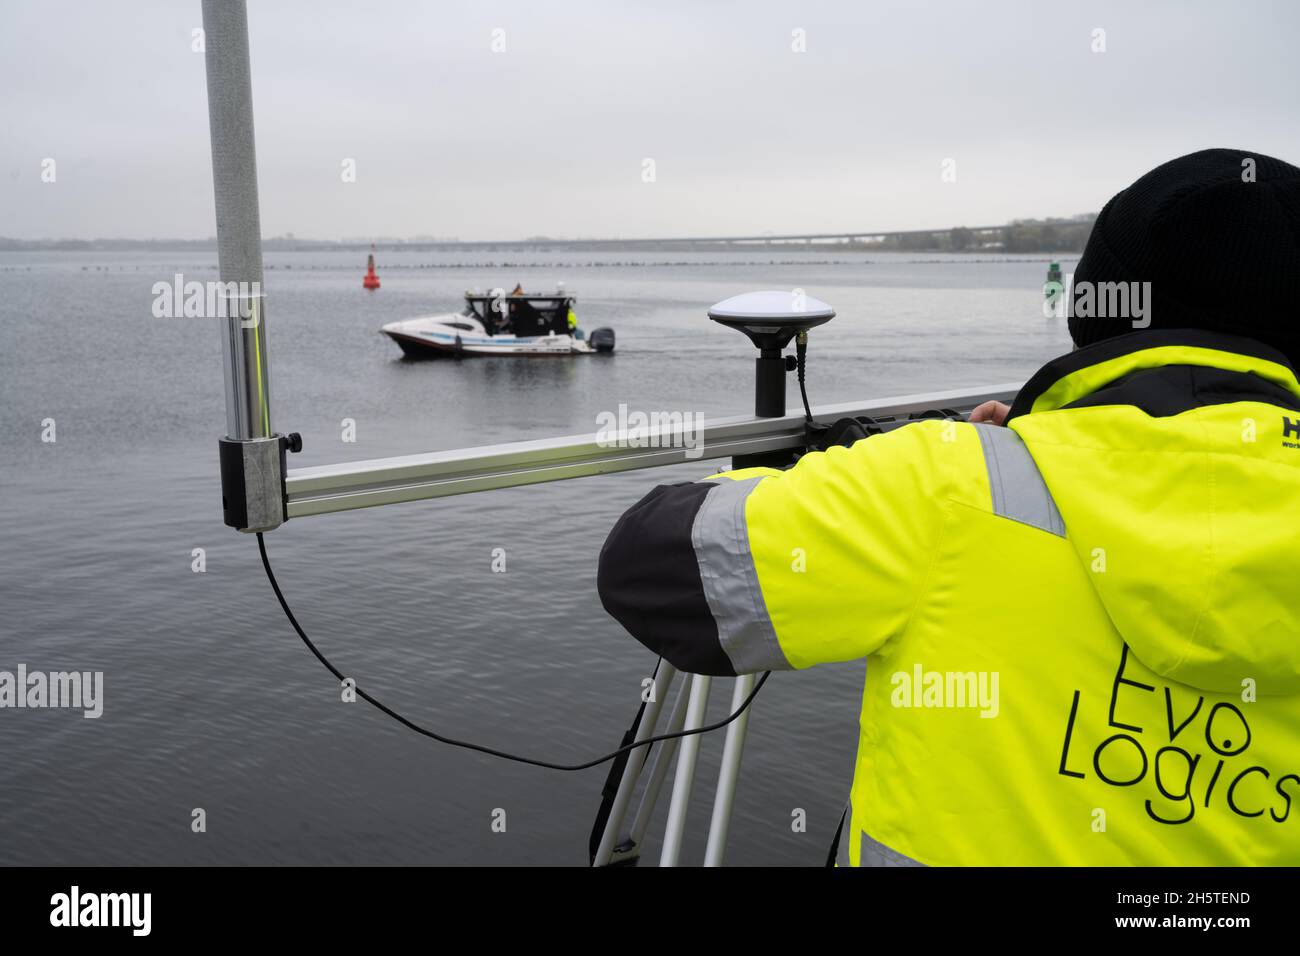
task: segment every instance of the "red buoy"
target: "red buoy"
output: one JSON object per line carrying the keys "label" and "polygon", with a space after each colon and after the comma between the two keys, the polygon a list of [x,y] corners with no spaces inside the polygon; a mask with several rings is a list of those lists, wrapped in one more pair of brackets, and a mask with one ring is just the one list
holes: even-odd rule
{"label": "red buoy", "polygon": [[371,252],[368,257],[368,261],[367,272],[363,280],[363,287],[368,290],[374,290],[380,288],[380,281],[375,270],[374,247],[372,244]]}

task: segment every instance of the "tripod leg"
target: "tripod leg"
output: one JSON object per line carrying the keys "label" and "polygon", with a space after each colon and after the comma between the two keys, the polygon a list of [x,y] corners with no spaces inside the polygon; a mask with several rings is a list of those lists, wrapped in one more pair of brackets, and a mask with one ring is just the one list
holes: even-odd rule
{"label": "tripod leg", "polygon": [[[724,747],[709,832],[704,865],[709,868],[722,865],[746,736],[749,711],[748,709],[727,727]],[[737,677],[734,684],[731,708],[733,712],[739,709],[752,690],[756,675],[748,674]]]}
{"label": "tripod leg", "polygon": [[[628,753],[628,759],[592,866],[606,866],[610,861],[633,793],[650,748],[646,746],[636,748]],[[676,674],[676,668],[664,660],[659,668],[654,687],[654,699],[648,702],[637,729],[634,741],[641,741],[653,735],[664,700],[667,696],[672,682]]]}
{"label": "tripod leg", "polygon": [[[680,853],[700,744],[700,735],[693,735],[682,738],[660,862],[660,866],[676,866]],[[712,677],[697,674],[692,676],[691,691],[684,730],[695,730],[704,725]]]}
{"label": "tripod leg", "polygon": [[[642,845],[669,769],[676,754],[681,738],[674,738],[662,742],[656,755],[649,780],[641,798],[631,831],[631,842],[638,847]],[[680,732],[684,726],[691,685],[690,679],[686,679],[682,683],[665,731],[670,734]]]}

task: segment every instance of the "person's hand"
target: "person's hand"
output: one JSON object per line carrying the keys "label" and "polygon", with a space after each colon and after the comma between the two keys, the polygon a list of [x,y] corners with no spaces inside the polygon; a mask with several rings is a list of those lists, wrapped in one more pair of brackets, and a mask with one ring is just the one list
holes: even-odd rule
{"label": "person's hand", "polygon": [[1004,425],[1010,410],[1010,406],[998,401],[988,401],[976,407],[971,413],[969,419],[970,423],[989,423],[1000,426]]}

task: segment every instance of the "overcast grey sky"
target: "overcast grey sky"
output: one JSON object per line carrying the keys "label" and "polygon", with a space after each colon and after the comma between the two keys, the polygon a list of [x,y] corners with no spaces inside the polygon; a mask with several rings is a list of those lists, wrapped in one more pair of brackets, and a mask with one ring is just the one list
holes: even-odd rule
{"label": "overcast grey sky", "polygon": [[[661,236],[944,227],[1095,210],[1116,190],[1158,162],[1206,146],[1238,147],[1300,161],[1300,3],[1258,0],[1207,2],[888,2],[884,0],[472,2],[249,0],[263,233],[319,238],[432,235],[472,239],[553,236]],[[203,55],[191,51],[192,30],[201,24],[200,0],[4,0],[0,65],[0,236],[205,238],[214,228]],[[40,179],[45,158],[56,160],[54,184]],[[342,162],[356,162],[356,183],[342,182]],[[942,181],[944,159],[955,160],[956,182]],[[1105,30],[1105,53],[1092,52],[1096,28]],[[655,182],[643,182],[643,160],[654,159]],[[806,52],[794,52],[795,30],[804,30]],[[504,31],[505,51],[491,49],[497,29]]]}

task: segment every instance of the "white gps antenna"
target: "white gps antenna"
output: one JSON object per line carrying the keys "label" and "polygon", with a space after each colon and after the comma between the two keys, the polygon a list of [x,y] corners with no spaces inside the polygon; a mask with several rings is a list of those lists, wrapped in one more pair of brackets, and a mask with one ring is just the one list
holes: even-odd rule
{"label": "white gps antenna", "polygon": [[760,350],[760,356],[756,361],[755,414],[759,417],[782,417],[786,414],[785,393],[785,373],[793,367],[780,353],[795,335],[800,335],[801,352],[808,329],[824,324],[835,316],[834,310],[825,302],[808,296],[800,289],[791,291],[755,291],[731,297],[712,306],[708,313],[710,319],[745,333]]}

